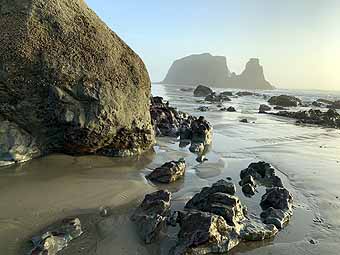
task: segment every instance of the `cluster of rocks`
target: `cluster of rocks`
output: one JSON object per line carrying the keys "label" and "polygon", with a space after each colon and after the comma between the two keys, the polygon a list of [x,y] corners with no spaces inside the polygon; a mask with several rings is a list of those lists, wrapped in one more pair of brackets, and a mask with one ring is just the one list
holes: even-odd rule
{"label": "cluster of rocks", "polygon": [[31,255],[42,255],[46,254],[50,255],[54,255],[68,246],[70,242],[79,237],[83,234],[81,223],[79,218],[72,218],[68,219],[65,219],[60,223],[55,226],[50,227],[47,231],[40,235],[32,238],[32,243],[34,247],[28,254]]}
{"label": "cluster of rocks", "polygon": [[340,115],[336,110],[332,109],[330,109],[326,112],[319,110],[309,109],[311,110],[305,111],[292,112],[286,111],[281,111],[277,113],[273,113],[274,115],[296,119],[297,123],[308,124],[319,125],[325,127],[336,128],[340,128]]}
{"label": "cluster of rocks", "polygon": [[312,101],[312,106],[313,106],[321,108],[338,109],[340,109],[340,100],[336,101],[333,101],[325,99],[319,99],[317,100],[313,102]]}
{"label": "cluster of rocks", "polygon": [[181,159],[177,161],[171,161],[164,164],[160,167],[156,168],[153,172],[146,176],[146,178],[152,181],[162,183],[171,183],[176,181],[185,175],[186,164],[184,159]]}
{"label": "cluster of rocks", "polygon": [[228,102],[232,100],[227,95],[222,92],[223,93],[218,94],[215,92],[214,92],[209,95],[205,97],[205,101],[212,103],[217,103]]}
{"label": "cluster of rocks", "polygon": [[178,211],[171,213],[170,204],[171,194],[167,191],[159,191],[146,196],[141,205],[137,208],[131,219],[136,222],[138,231],[145,242],[148,243],[154,241],[161,231],[166,231],[164,228],[170,225],[175,227],[178,223],[180,228],[176,245],[170,251],[171,255],[224,253],[229,251],[243,241],[260,241],[274,237],[288,222],[292,214],[292,204],[293,200],[291,194],[284,188],[280,178],[275,175],[275,170],[268,164],[264,162],[252,163],[249,167],[241,172],[241,179],[242,189],[247,185],[266,185],[268,188],[266,192],[262,197],[260,205],[263,210],[260,216],[261,220],[252,216],[248,216],[247,208],[241,203],[240,199],[236,196],[236,186],[231,182],[224,180],[220,180],[209,187],[205,187],[198,193],[191,198],[186,204],[183,211]]}

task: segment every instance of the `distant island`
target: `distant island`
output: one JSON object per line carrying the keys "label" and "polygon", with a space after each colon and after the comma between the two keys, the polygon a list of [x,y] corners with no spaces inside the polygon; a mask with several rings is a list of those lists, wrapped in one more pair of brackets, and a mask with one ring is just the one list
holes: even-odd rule
{"label": "distant island", "polygon": [[258,58],[251,58],[246,65],[244,71],[238,75],[235,73],[230,71],[228,67],[226,57],[222,56],[213,56],[207,52],[203,54],[199,54],[191,55],[175,61],[170,68],[165,78],[161,83],[166,84],[174,84],[193,85],[202,84],[214,87],[249,89],[274,89],[275,87],[270,84],[265,78],[263,69]]}

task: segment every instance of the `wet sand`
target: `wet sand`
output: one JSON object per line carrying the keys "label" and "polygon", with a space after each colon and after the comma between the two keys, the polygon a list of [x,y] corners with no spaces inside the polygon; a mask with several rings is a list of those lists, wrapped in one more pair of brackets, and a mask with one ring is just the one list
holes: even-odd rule
{"label": "wet sand", "polygon": [[[168,233],[164,233],[159,242],[148,247],[141,243],[129,218],[131,212],[143,198],[145,194],[161,188],[166,188],[173,192],[173,207],[181,209],[188,200],[203,187],[223,178],[231,177],[236,185],[239,180],[239,172],[253,162],[264,160],[273,165],[294,197],[294,215],[289,225],[271,241],[243,243],[228,254],[339,254],[340,224],[340,131],[311,126],[296,126],[294,121],[273,116],[256,114],[259,105],[266,101],[262,98],[252,97],[237,98],[224,106],[234,106],[239,112],[231,113],[214,111],[212,105],[212,111],[203,113],[194,111],[199,105],[189,92],[178,91],[180,87],[173,86],[165,90],[163,86],[154,85],[154,94],[166,96],[172,104],[183,110],[195,115],[204,115],[214,125],[214,137],[213,144],[207,155],[208,161],[202,164],[195,161],[196,156],[188,151],[188,148],[180,148],[177,139],[159,138],[154,152],[135,159],[115,159],[100,157],[82,157],[76,158],[63,155],[55,155],[35,160],[19,166],[12,166],[0,169],[0,254],[12,255],[21,254],[22,249],[27,247],[27,240],[47,225],[59,219],[69,216],[80,215],[86,233],[59,254],[65,255],[84,254],[106,255],[111,254],[131,254],[152,255],[167,254],[169,249],[175,242],[177,228],[170,228]],[[156,186],[146,181],[144,176],[154,168],[169,160],[177,159],[183,157],[187,160],[188,166],[185,178],[175,184]],[[238,185],[238,195],[243,203],[247,205],[249,212],[258,216],[260,210],[258,201],[265,190],[261,190],[252,200],[243,196]],[[100,206],[110,206],[109,217],[103,218],[98,215]],[[238,121],[244,117],[256,123],[243,124]],[[315,245],[310,243],[311,238],[316,241]]]}

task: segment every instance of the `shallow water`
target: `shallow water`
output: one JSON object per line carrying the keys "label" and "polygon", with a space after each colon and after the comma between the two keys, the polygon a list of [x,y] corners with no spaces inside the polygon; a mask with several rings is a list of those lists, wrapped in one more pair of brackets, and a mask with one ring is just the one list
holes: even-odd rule
{"label": "shallow water", "polygon": [[[230,254],[338,254],[340,235],[340,130],[328,129],[312,126],[296,126],[293,120],[267,115],[257,114],[258,106],[266,100],[261,97],[249,97],[235,98],[224,106],[234,106],[238,112],[234,113],[219,112],[213,105],[206,104],[212,111],[202,113],[195,110],[202,103],[197,103],[191,92],[181,92],[178,86],[153,85],[153,94],[163,96],[170,100],[171,104],[194,115],[204,115],[214,125],[214,140],[207,157],[209,161],[199,165],[195,160],[196,156],[190,153],[187,148],[180,148],[177,140],[165,138],[159,139],[154,152],[132,159],[116,159],[100,157],[73,157],[62,155],[53,155],[26,163],[22,165],[0,168],[0,254],[12,255],[20,254],[28,239],[47,225],[66,216],[80,215],[86,233],[60,254],[96,254],[100,255],[115,254],[166,254],[175,241],[177,229],[170,229],[158,243],[150,246],[145,246],[140,242],[133,225],[129,220],[129,215],[145,194],[160,188],[166,188],[173,192],[173,207],[181,209],[189,198],[202,188],[222,178],[231,177],[237,185],[239,178],[239,172],[251,162],[264,160],[275,166],[288,189],[293,193],[295,201],[294,215],[291,222],[275,239],[264,242],[245,243],[231,251]],[[172,185],[155,186],[147,182],[144,177],[151,170],[169,160],[177,159],[183,157],[188,161],[188,168],[184,179]],[[340,98],[340,95],[323,92],[295,91],[265,91],[264,94],[297,94],[307,102],[319,98]],[[263,190],[253,199],[246,198],[238,190],[238,195],[247,206],[250,213],[258,215],[260,209],[258,203]],[[99,209],[102,205],[110,207],[110,216],[104,219],[99,217]],[[238,121],[246,117],[255,123],[244,124]],[[309,244],[311,239],[316,240],[316,245]]]}

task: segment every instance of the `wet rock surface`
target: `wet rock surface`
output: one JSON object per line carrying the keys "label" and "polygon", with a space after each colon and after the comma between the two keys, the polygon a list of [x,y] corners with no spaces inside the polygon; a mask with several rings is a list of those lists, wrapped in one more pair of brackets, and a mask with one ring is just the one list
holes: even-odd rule
{"label": "wet rock surface", "polygon": [[277,113],[274,113],[274,115],[296,119],[297,123],[308,124],[316,125],[333,128],[340,128],[340,115],[336,110],[330,109],[326,112],[319,110],[309,109],[311,110],[305,111],[292,112],[286,111],[281,111]]}
{"label": "wet rock surface", "polygon": [[83,233],[80,220],[77,218],[73,218],[69,219],[65,219],[60,223],[55,226],[50,227],[46,232],[39,236],[33,237],[31,241],[34,247],[28,254],[33,255],[56,255],[60,251],[67,247],[70,242],[82,235]]}
{"label": "wet rock surface", "polygon": [[285,95],[281,95],[279,96],[274,96],[272,97],[268,100],[269,104],[278,106],[287,107],[296,107],[302,104],[302,102],[299,98],[292,96]]}
{"label": "wet rock surface", "polygon": [[243,221],[242,226],[243,224],[240,234],[241,239],[245,241],[264,241],[262,240],[273,238],[278,232],[278,230],[276,226],[272,224],[268,223],[268,225],[266,222],[264,223],[259,220],[254,219],[250,220],[246,219],[248,220]]}
{"label": "wet rock surface", "polygon": [[205,97],[205,101],[207,101],[213,103],[219,103],[231,101],[231,99],[226,95],[222,93],[220,94],[218,94],[214,92],[209,95]]}
{"label": "wet rock surface", "polygon": [[227,224],[223,217],[214,214],[196,211],[192,211],[187,213],[180,221],[180,231],[178,235],[178,244],[170,251],[170,255],[193,255],[200,254],[200,255],[216,253],[225,253],[238,245],[239,241],[238,235],[235,229]]}
{"label": "wet rock surface", "polygon": [[[0,117],[19,127],[22,134],[24,129],[39,151],[45,154],[52,152],[59,152],[71,154],[89,154],[122,155],[138,154],[151,148],[154,143],[154,139],[149,111],[149,100],[151,89],[151,83],[145,66],[141,59],[112,31],[100,19],[82,0],[53,0],[42,3],[38,0],[23,0],[15,4],[11,1],[1,0],[0,24],[2,28],[0,32],[1,43],[0,54]],[[23,139],[22,147],[30,148],[26,143],[28,139]],[[40,155],[28,153],[26,159]],[[4,145],[10,150],[11,145]],[[3,132],[7,135],[11,130]]]}
{"label": "wet rock surface", "polygon": [[155,182],[164,183],[171,183],[176,181],[184,176],[186,167],[185,160],[183,159],[178,160],[180,161],[171,161],[164,164],[160,167],[156,168],[152,173],[147,176],[148,179]]}
{"label": "wet rock surface", "polygon": [[272,110],[273,109],[269,106],[265,104],[261,104],[259,108],[259,113],[265,113]]}
{"label": "wet rock surface", "polygon": [[193,91],[195,97],[205,97],[213,93],[213,90],[210,88],[206,86],[202,85],[198,85],[194,91],[194,93]]}
{"label": "wet rock surface", "polygon": [[171,197],[171,193],[166,190],[162,190],[146,195],[143,201],[139,207],[135,211],[131,217],[131,220],[136,223],[138,233],[143,241],[147,244],[149,244],[156,240],[160,232],[166,228],[166,220],[170,215]]}

